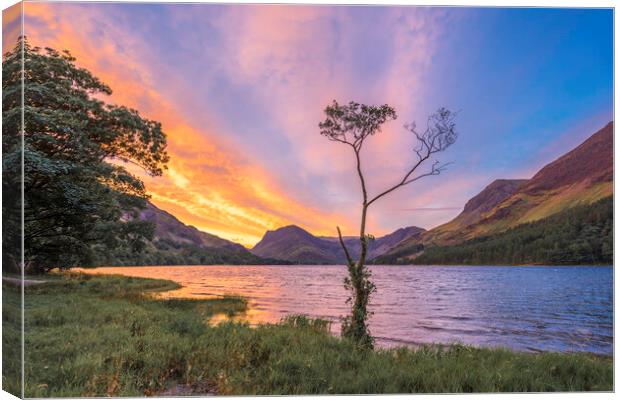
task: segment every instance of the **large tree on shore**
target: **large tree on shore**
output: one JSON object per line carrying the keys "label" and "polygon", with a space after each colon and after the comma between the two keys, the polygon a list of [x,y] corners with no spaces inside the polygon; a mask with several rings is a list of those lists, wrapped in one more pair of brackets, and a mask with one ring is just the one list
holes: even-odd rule
{"label": "large tree on shore", "polygon": [[25,38],[21,38],[13,50],[3,55],[3,217],[8,223],[3,229],[3,251],[5,268],[19,270],[20,216],[23,183],[23,230],[25,266],[32,272],[43,272],[56,267],[62,268],[88,264],[96,252],[127,245],[139,251],[144,239],[152,236],[153,226],[133,218],[146,204],[147,195],[143,182],[125,168],[123,162],[138,165],[151,176],[161,175],[167,163],[166,138],[160,123],[143,118],[136,110],[106,103],[102,99],[111,94],[113,90],[87,70],[76,65],[76,60],[69,52],[31,46]]}
{"label": "large tree on shore", "polygon": [[426,129],[422,133],[417,130],[415,123],[405,125],[406,129],[413,134],[417,142],[414,151],[417,157],[402,178],[393,185],[373,196],[368,193],[361,158],[361,153],[365,140],[379,132],[384,123],[397,118],[394,108],[386,104],[381,106],[372,106],[351,102],[343,106],[334,101],[323,110],[326,116],[325,120],[319,123],[320,133],[330,140],[344,144],[351,148],[355,156],[357,174],[361,185],[362,197],[360,232],[361,251],[357,261],[352,258],[345,244],[339,226],[337,230],[339,239],[347,260],[348,276],[345,280],[345,288],[351,292],[351,297],[347,300],[352,303],[351,315],[343,320],[342,335],[352,339],[364,347],[373,347],[373,340],[367,325],[369,313],[367,309],[371,294],[375,291],[375,286],[371,279],[371,274],[366,265],[366,259],[369,241],[374,237],[366,233],[366,224],[369,207],[378,200],[398,189],[425,177],[440,174],[447,165],[434,161],[426,172],[417,174],[417,171],[435,154],[443,151],[455,142],[457,136],[454,120],[456,114],[442,107],[429,117]]}

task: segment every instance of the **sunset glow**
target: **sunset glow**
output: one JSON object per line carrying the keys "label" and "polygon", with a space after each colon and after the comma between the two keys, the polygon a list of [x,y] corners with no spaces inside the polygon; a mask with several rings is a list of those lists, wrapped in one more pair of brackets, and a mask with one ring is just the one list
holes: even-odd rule
{"label": "sunset glow", "polygon": [[[161,122],[168,136],[170,163],[163,177],[149,177],[135,167],[130,169],[144,179],[154,204],[197,228],[251,247],[269,230],[294,223],[318,235],[334,235],[337,224],[348,234],[355,234],[361,196],[349,150],[320,136],[317,128],[324,107],[333,99],[378,104],[388,103],[396,108],[399,118],[371,140],[363,155],[371,192],[378,192],[401,178],[412,158],[413,139],[401,125],[413,121],[424,122],[427,115],[442,105],[459,111],[459,141],[440,159],[457,162],[445,173],[395,194],[372,210],[369,231],[379,236],[409,224],[430,228],[455,217],[467,200],[496,178],[525,178],[612,119],[612,75],[611,42],[595,43],[587,33],[593,29],[611,29],[610,10],[589,10],[587,27],[572,20],[580,11],[557,16],[553,10],[524,10],[529,19],[509,18],[501,10],[394,7],[241,6],[187,4],[25,3],[25,34],[32,45],[70,50],[80,64],[109,85],[115,93],[106,101],[135,108],[144,116]],[[19,12],[14,8],[4,11],[3,26],[18,27]],[[528,51],[555,55],[521,62],[518,54],[527,43]],[[12,48],[19,31],[11,28],[3,43],[3,53]],[[512,37],[522,24],[530,24],[524,37]],[[533,43],[530,36],[544,30],[546,36]],[[490,30],[509,44],[498,46]],[[489,57],[499,51],[503,52],[500,62]],[[572,53],[564,52],[565,40],[570,42]],[[559,63],[567,66],[560,70],[548,67]],[[512,29],[497,29],[509,23]]]}

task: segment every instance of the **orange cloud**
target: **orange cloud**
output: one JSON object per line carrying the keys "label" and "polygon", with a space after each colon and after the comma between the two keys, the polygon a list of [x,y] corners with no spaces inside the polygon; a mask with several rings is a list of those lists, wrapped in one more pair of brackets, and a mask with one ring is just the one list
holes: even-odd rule
{"label": "orange cloud", "polygon": [[2,29],[3,33],[2,46],[2,50],[3,54],[12,50],[19,36],[21,36],[22,23],[22,7],[23,3],[20,2],[2,11]]}
{"label": "orange cloud", "polygon": [[[25,15],[32,22],[25,27],[25,33],[32,44],[70,50],[80,66],[85,67],[111,86],[114,92],[110,100],[139,110],[147,117],[161,122],[169,140],[170,167],[163,177],[148,177],[134,167],[129,169],[143,178],[155,204],[172,213],[185,222],[208,232],[248,245],[256,243],[266,230],[292,223],[300,224],[318,234],[333,234],[334,225],[341,224],[347,220],[337,213],[322,211],[293,199],[258,165],[254,164],[227,139],[227,132],[196,127],[188,123],[172,99],[166,98],[156,89],[168,77],[158,76],[143,57],[146,53],[143,47],[148,44],[136,42],[130,34],[114,27],[114,23],[107,23],[94,7],[77,11],[69,6],[50,3],[25,3]],[[122,44],[110,38],[122,38]],[[94,27],[98,22],[105,26]]]}
{"label": "orange cloud", "polygon": [[[156,52],[166,47],[140,29],[154,25],[136,23],[110,4],[25,3],[27,20],[26,34],[33,44],[70,50],[84,66],[113,88],[112,102],[137,108],[143,115],[161,122],[169,138],[170,166],[164,177],[153,178],[132,167],[144,180],[155,204],[202,230],[249,245],[259,240],[266,230],[293,223],[322,235],[333,235],[335,225],[340,225],[346,233],[355,233],[361,197],[351,149],[320,137],[317,126],[322,117],[322,108],[334,99],[343,102],[350,100],[395,105],[400,119],[391,123],[365,147],[363,156],[368,188],[375,194],[394,184],[412,160],[412,138],[401,125],[414,118],[409,113],[423,101],[423,73],[429,68],[434,46],[440,31],[441,12],[431,14],[412,8],[386,8],[376,26],[390,27],[372,51],[383,46],[391,49],[384,58],[374,54],[387,67],[379,73],[356,75],[355,71],[364,61],[359,55],[367,50],[354,47],[364,27],[357,18],[371,9],[311,6],[254,5],[223,7],[208,6],[156,7],[172,24],[160,29],[173,29],[179,40],[174,45],[197,66],[187,76],[178,71],[181,58]],[[375,205],[368,224],[371,233],[381,235],[411,222],[380,217],[397,201],[406,203],[411,192],[403,191],[387,202]],[[218,93],[210,84],[233,81],[232,88],[252,98],[245,108],[235,103],[235,111],[222,117],[214,107],[225,101],[226,93]],[[229,121],[253,112],[260,113],[261,126],[255,132],[243,133]],[[217,52],[203,58],[204,49],[212,31],[217,31]],[[264,134],[264,140],[285,143],[274,151],[257,151]],[[150,21],[149,7],[143,7],[140,18]],[[287,160],[281,165],[273,160],[280,155]],[[379,29],[366,32],[375,37]],[[201,19],[206,9],[209,18]]]}

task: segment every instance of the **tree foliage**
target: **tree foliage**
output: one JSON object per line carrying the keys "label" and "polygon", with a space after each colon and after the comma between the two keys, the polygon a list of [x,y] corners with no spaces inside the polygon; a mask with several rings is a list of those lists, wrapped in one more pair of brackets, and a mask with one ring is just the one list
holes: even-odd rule
{"label": "tree foliage", "polygon": [[[112,94],[112,89],[84,68],[78,67],[73,56],[66,50],[60,52],[50,48],[32,47],[24,37],[3,59],[3,191],[7,194],[3,200],[3,215],[13,218],[20,208],[21,164],[23,160],[25,266],[35,272],[86,264],[95,257],[95,244],[108,250],[125,244],[138,251],[144,245],[144,239],[153,236],[153,225],[133,218],[137,210],[144,207],[147,195],[143,182],[124,167],[124,163],[134,163],[152,176],[161,175],[167,163],[166,138],[160,123],[144,118],[134,109],[106,103],[101,99]],[[14,254],[12,248],[19,240],[19,230],[12,224],[4,236],[3,253]],[[17,259],[4,259],[15,268]],[[23,128],[22,123],[22,89],[23,93]]]}
{"label": "tree foliage", "polygon": [[380,132],[383,124],[397,118],[394,108],[386,104],[379,106],[371,106],[354,102],[342,105],[335,101],[324,109],[326,119],[319,123],[320,134],[333,141],[350,146],[355,155],[357,174],[360,182],[362,194],[362,205],[359,237],[361,248],[358,260],[353,260],[344,242],[339,226],[337,230],[339,239],[347,260],[348,275],[344,281],[344,286],[351,294],[347,301],[352,304],[351,315],[345,318],[342,325],[342,335],[352,339],[363,347],[373,347],[373,340],[367,325],[369,315],[368,306],[369,301],[376,288],[371,279],[371,273],[366,264],[366,258],[369,242],[375,238],[366,233],[366,223],[368,208],[376,201],[394,191],[427,176],[438,175],[447,165],[435,161],[428,172],[415,175],[419,168],[436,153],[443,151],[455,142],[457,137],[454,120],[456,114],[444,108],[440,109],[428,118],[426,129],[422,132],[417,131],[415,123],[404,125],[416,138],[417,146],[413,148],[417,158],[399,182],[374,196],[368,194],[361,158],[361,151],[366,139]]}
{"label": "tree foliage", "polygon": [[230,248],[203,247],[192,243],[182,243],[164,239],[156,239],[146,244],[143,250],[139,252],[134,251],[131,247],[126,245],[118,247],[112,251],[97,251],[96,256],[91,260],[91,264],[83,265],[94,267],[104,265],[122,266],[177,265],[287,265],[293,263],[275,259],[256,256],[246,250]]}

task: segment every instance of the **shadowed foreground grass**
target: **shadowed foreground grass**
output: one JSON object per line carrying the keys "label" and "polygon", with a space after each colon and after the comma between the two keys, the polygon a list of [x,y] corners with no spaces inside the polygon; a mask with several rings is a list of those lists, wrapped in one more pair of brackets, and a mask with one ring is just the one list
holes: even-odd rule
{"label": "shadowed foreground grass", "polygon": [[[148,292],[177,288],[176,284],[169,281],[111,276],[66,274],[54,278],[54,282],[26,288],[26,348],[25,393],[27,397],[114,396],[173,394],[267,394],[459,392],[563,391],[612,390],[612,360],[584,354],[523,354],[505,350],[479,349],[458,345],[445,349],[429,346],[414,350],[404,348],[374,351],[357,350],[352,343],[330,336],[325,323],[298,316],[289,318],[277,325],[265,325],[253,328],[237,323],[224,323],[214,327],[207,325],[208,316],[221,313],[234,314],[246,309],[245,300],[235,297],[211,300],[156,300]],[[17,392],[16,377],[2,376],[5,390]],[[19,288],[3,285],[5,301],[19,294]],[[19,317],[5,308],[4,322]],[[5,324],[5,334],[14,335],[10,324]],[[6,358],[3,365],[13,365]]]}

